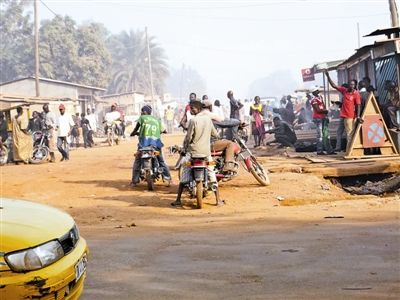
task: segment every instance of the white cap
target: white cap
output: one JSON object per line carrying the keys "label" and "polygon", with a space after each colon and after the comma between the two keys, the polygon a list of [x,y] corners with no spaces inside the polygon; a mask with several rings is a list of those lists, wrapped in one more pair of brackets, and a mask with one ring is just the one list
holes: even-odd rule
{"label": "white cap", "polygon": [[315,87],[311,87],[311,89],[310,89],[312,93],[318,91],[320,91],[320,87],[318,86],[313,86]]}

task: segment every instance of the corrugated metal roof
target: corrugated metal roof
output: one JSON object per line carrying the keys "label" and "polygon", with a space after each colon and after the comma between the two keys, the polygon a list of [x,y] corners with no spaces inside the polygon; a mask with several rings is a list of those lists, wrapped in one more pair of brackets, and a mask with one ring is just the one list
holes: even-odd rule
{"label": "corrugated metal roof", "polygon": [[371,49],[375,47],[375,45],[366,45],[356,50],[356,53],[355,53],[340,64],[339,63],[338,67],[343,66],[351,62],[356,60],[356,59],[360,58],[364,55],[368,53]]}
{"label": "corrugated metal roof", "polygon": [[99,96],[101,98],[106,98],[115,97],[127,95],[139,94],[143,95],[145,94],[141,92],[137,92],[136,91],[132,92],[128,92],[116,94],[112,94]]}
{"label": "corrugated metal roof", "polygon": [[378,29],[369,34],[364,36],[365,37],[375,36],[382,35],[388,35],[386,36],[390,37],[390,35],[398,33],[397,34],[397,35],[400,34],[400,27],[389,27],[391,28],[379,29]]}
{"label": "corrugated metal roof", "polygon": [[58,99],[60,98],[44,97],[33,97],[17,95],[9,94],[0,94],[0,111],[8,110],[19,106],[27,106],[35,104],[43,104],[52,102],[57,101],[57,102],[61,101],[65,102],[66,101],[75,101],[73,100],[68,98]]}
{"label": "corrugated metal roof", "polygon": [[[39,77],[39,81],[49,82],[53,83],[66,85],[79,87],[89,89],[101,91],[106,91],[106,89],[98,87],[96,87],[85,85],[74,83],[63,81],[46,78],[43,78]],[[6,82],[0,84],[0,86],[12,83],[29,79],[30,80],[35,79],[35,77],[33,76],[28,76],[30,77],[26,77]]]}
{"label": "corrugated metal roof", "polygon": [[315,73],[320,73],[326,70],[330,71],[331,70],[335,70],[337,67],[339,65],[345,61],[344,59],[340,59],[342,60],[338,60],[332,61],[324,62],[316,64],[313,66]]}

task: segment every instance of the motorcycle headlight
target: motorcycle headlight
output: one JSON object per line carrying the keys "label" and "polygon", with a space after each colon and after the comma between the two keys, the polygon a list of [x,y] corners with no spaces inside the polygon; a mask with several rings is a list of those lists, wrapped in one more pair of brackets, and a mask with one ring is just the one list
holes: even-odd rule
{"label": "motorcycle headlight", "polygon": [[25,272],[40,269],[45,267],[57,261],[64,256],[64,252],[61,245],[57,240],[51,241],[33,248],[11,253],[5,255],[5,259],[7,263],[12,270],[16,272]]}

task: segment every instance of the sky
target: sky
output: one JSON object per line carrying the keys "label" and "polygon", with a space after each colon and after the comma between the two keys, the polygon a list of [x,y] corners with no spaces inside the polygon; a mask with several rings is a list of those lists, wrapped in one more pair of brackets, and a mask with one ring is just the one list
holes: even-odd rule
{"label": "sky", "polygon": [[39,13],[40,19],[54,18],[54,13],[71,16],[78,24],[87,21],[102,22],[113,34],[125,30],[148,27],[149,34],[155,36],[157,40],[166,51],[169,65],[174,68],[179,68],[184,64],[197,70],[207,83],[207,93],[214,98],[224,98],[227,90],[233,90],[238,98],[245,98],[249,96],[249,86],[253,81],[281,70],[288,70],[298,83],[299,87],[306,87],[316,83],[302,83],[301,69],[312,66],[316,63],[346,58],[353,54],[358,45],[357,22],[360,28],[361,46],[372,43],[374,39],[361,37],[379,28],[390,27],[390,16],[388,0],[229,0],[162,0],[104,0],[40,0]]}

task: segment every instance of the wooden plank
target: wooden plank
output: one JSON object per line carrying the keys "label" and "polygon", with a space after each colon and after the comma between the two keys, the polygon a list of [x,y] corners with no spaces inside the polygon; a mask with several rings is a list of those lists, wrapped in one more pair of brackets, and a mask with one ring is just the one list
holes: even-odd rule
{"label": "wooden plank", "polygon": [[314,163],[325,163],[329,161],[326,160],[321,158],[313,157],[304,157],[308,160]]}
{"label": "wooden plank", "polygon": [[[368,155],[360,154],[362,155],[354,156],[346,156],[343,158],[348,159],[358,159],[369,158],[373,158],[377,156],[375,155]],[[389,153],[391,154],[382,154],[378,156],[380,156],[387,159],[390,157],[398,157],[398,155],[396,154],[392,154],[392,152]]]}
{"label": "wooden plank", "polygon": [[393,161],[399,160],[400,162],[400,156],[388,157],[381,156],[381,155],[377,157],[376,155],[371,155],[371,158],[365,158],[365,160],[363,155],[363,159],[360,159],[354,158],[351,160],[338,160],[326,163],[327,164],[355,164],[353,163],[361,164],[371,162],[388,160]]}
{"label": "wooden plank", "polygon": [[371,174],[395,173],[400,172],[400,161],[376,161],[363,164],[353,163],[355,164],[339,165],[324,165],[316,166],[311,164],[302,168],[304,173],[310,173],[328,177],[353,176]]}

